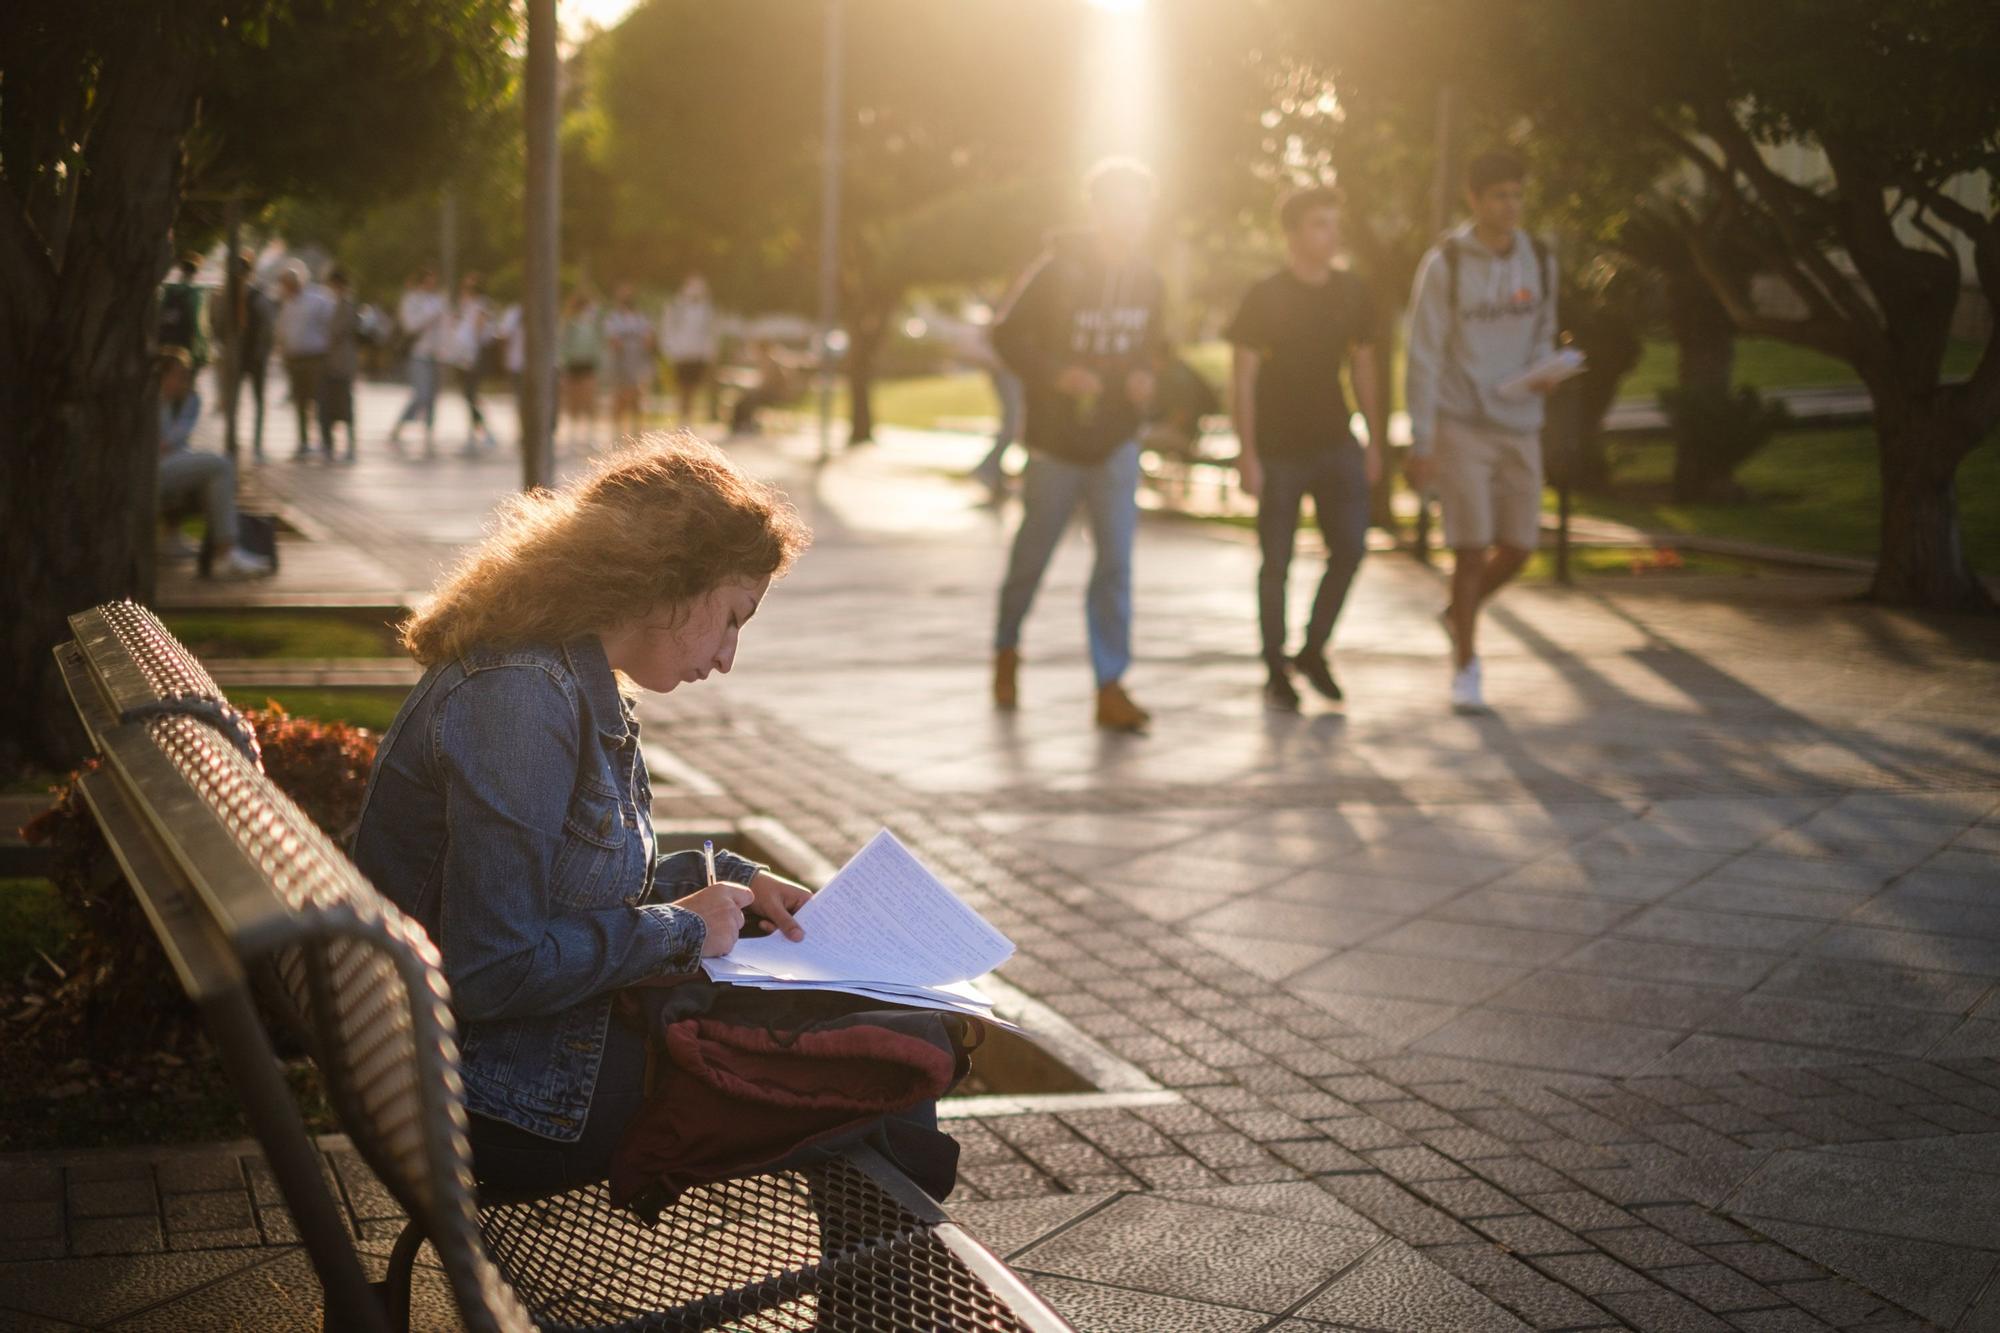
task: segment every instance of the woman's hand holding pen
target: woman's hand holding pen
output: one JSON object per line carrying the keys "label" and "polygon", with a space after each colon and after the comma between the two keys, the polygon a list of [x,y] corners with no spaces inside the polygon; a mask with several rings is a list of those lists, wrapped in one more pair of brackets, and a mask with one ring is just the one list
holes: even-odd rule
{"label": "woman's hand holding pen", "polygon": [[744,923],[744,911],[753,901],[752,889],[733,883],[712,883],[695,893],[674,901],[672,905],[699,914],[707,929],[701,956],[714,957],[728,953],[737,941]]}

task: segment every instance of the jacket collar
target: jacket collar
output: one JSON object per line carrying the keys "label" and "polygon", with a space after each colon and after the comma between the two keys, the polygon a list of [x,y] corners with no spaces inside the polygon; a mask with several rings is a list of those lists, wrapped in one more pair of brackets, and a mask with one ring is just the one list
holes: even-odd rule
{"label": "jacket collar", "polygon": [[594,724],[599,732],[622,741],[636,730],[631,706],[619,688],[617,679],[597,635],[587,632],[563,644],[563,650],[591,712]]}

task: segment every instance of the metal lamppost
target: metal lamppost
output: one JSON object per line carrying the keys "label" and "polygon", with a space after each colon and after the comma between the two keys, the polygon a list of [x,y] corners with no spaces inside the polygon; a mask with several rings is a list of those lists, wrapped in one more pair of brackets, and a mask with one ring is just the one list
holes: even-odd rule
{"label": "metal lamppost", "polygon": [[838,312],[839,245],[842,137],[842,0],[824,0],[824,37],[822,181],[819,292],[815,366],[819,393],[819,453],[822,460],[831,456],[834,335]]}
{"label": "metal lamppost", "polygon": [[559,174],[556,0],[527,0],[528,36],[524,97],[526,118],[525,227],[522,394],[521,451],[524,490],[553,483],[553,427],[555,416]]}

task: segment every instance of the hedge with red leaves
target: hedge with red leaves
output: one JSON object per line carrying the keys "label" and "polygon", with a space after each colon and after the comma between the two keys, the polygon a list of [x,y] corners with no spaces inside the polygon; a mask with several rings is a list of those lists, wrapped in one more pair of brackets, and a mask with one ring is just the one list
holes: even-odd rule
{"label": "hedge with red leaves", "polygon": [[[22,830],[28,841],[50,846],[57,860],[52,879],[81,929],[67,952],[67,976],[54,985],[31,1023],[8,1034],[16,1056],[29,1059],[34,1049],[59,1062],[84,1051],[101,1063],[115,1064],[146,1054],[181,1050],[199,1042],[198,1020],[171,971],[148,922],[118,870],[75,781],[95,760],[57,791],[57,804]],[[378,740],[370,731],[341,722],[290,716],[273,700],[264,709],[245,712],[256,730],[267,775],[330,837],[346,846],[357,822]]]}

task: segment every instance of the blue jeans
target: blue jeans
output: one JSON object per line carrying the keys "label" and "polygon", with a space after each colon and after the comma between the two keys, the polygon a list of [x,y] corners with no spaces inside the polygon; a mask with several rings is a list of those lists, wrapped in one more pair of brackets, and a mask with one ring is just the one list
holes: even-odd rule
{"label": "blue jeans", "polygon": [[1100,687],[1119,681],[1130,665],[1131,557],[1137,522],[1136,492],[1139,472],[1139,447],[1136,440],[1121,444],[1102,464],[1080,465],[1032,454],[1022,477],[1023,517],[1015,538],[1000,597],[996,649],[1017,648],[1022,627],[1048,563],[1080,499],[1084,505],[1095,549],[1095,560],[1086,595],[1086,616],[1093,669]]}
{"label": "blue jeans", "polygon": [[176,509],[199,500],[204,508],[209,539],[219,548],[234,547],[239,537],[235,494],[236,480],[233,462],[225,455],[187,449],[161,454],[158,467],[157,500],[161,511]]}
{"label": "blue jeans", "polygon": [[427,430],[433,426],[438,382],[438,363],[432,358],[411,356],[408,365],[408,377],[411,389],[411,397],[398,419],[399,425],[420,419]]}
{"label": "blue jeans", "polygon": [[1257,527],[1262,557],[1258,586],[1262,651],[1266,663],[1274,672],[1284,668],[1286,632],[1286,586],[1303,496],[1312,495],[1318,527],[1328,550],[1327,565],[1311,609],[1304,645],[1307,654],[1323,654],[1362,558],[1369,519],[1369,492],[1362,450],[1349,442],[1296,457],[1271,457],[1263,460],[1264,484],[1259,500]]}

